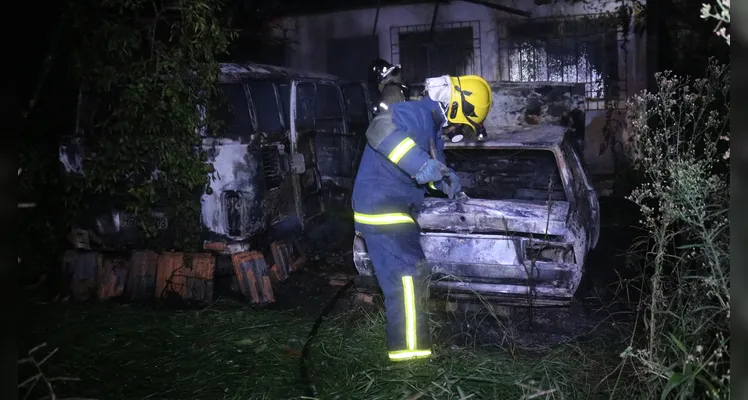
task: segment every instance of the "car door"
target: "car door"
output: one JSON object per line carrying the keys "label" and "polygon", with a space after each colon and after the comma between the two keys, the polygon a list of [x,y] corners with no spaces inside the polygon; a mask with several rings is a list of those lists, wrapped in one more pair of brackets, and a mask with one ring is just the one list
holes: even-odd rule
{"label": "car door", "polygon": [[262,202],[261,183],[258,178],[261,173],[258,167],[260,155],[259,143],[254,139],[257,130],[256,117],[249,101],[247,85],[241,81],[220,83],[221,94],[221,102],[227,102],[220,107],[218,118],[223,124],[222,129],[202,137],[202,145],[213,168],[209,185],[201,196],[202,222],[204,226],[211,235],[219,235],[222,239],[243,240],[258,232],[265,224],[261,206]]}
{"label": "car door", "polygon": [[596,191],[591,184],[582,164],[579,155],[569,143],[565,143],[564,147],[564,151],[567,155],[568,163],[574,177],[575,183],[575,192],[584,197],[583,203],[586,204],[586,218],[589,222],[589,242],[588,246],[590,250],[595,248],[600,235],[600,209],[599,202]]}
{"label": "car door", "polygon": [[290,100],[290,81],[284,78],[273,78],[269,79],[251,79],[246,82],[257,126],[257,140],[260,144],[258,165],[262,183],[264,210],[266,221],[270,226],[284,225],[284,221],[291,223],[297,217],[301,222],[294,184],[295,177],[289,118]]}
{"label": "car door", "polygon": [[294,81],[291,92],[291,145],[292,153],[300,155],[303,159],[303,172],[294,176],[295,199],[302,228],[306,227],[310,220],[324,213],[324,209],[321,194],[321,180],[317,165],[315,145],[315,105],[316,87],[314,82]]}

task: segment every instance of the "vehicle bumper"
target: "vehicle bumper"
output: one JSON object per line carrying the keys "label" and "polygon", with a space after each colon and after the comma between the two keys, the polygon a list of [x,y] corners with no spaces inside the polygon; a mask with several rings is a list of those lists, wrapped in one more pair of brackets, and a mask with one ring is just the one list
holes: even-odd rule
{"label": "vehicle bumper", "polygon": [[[515,305],[527,304],[540,305],[564,305],[570,302],[581,280],[582,270],[581,264],[577,263],[574,256],[574,246],[569,243],[554,242],[522,237],[445,233],[422,233],[421,242],[431,273],[431,296],[435,297],[459,299],[480,297],[495,303]],[[355,265],[360,275],[369,276],[375,275],[363,238],[357,236],[354,242],[353,256]],[[543,258],[560,257],[555,261],[546,260],[541,261],[534,257],[538,248],[560,250],[554,254],[544,253]]]}

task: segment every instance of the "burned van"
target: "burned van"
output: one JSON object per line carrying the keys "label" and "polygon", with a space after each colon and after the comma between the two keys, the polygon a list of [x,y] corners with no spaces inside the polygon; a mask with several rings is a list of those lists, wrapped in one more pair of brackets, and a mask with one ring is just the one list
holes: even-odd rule
{"label": "burned van", "polygon": [[[581,281],[587,254],[597,243],[600,227],[598,198],[591,185],[566,127],[549,124],[521,126],[506,130],[490,130],[485,142],[466,141],[446,144],[444,152],[447,163],[457,174],[467,198],[450,200],[439,192],[429,192],[415,218],[422,229],[421,241],[431,272],[431,291],[433,295],[459,298],[481,296],[497,302],[512,304],[561,305],[570,301]],[[363,238],[357,236],[354,241],[354,262],[360,275],[371,276],[374,272]]]}
{"label": "burned van", "polygon": [[323,220],[328,212],[347,207],[356,169],[365,144],[365,130],[370,120],[369,103],[366,87],[361,83],[346,83],[331,75],[296,71],[268,65],[223,65],[220,85],[234,111],[226,137],[204,137],[203,146],[215,170],[208,189],[202,197],[202,222],[206,231],[206,241],[221,246],[251,246],[257,236],[269,241],[293,232],[313,229],[314,224]]}
{"label": "burned van", "polygon": [[[199,198],[205,248],[224,254],[233,254],[263,247],[262,252],[275,239],[308,229],[320,221],[328,211],[346,207],[359,159],[365,144],[365,130],[371,118],[368,91],[364,83],[345,82],[335,76],[267,65],[222,63],[219,84],[226,106],[221,133],[202,131],[202,145],[213,168],[209,184]],[[137,231],[130,216],[115,206],[107,205],[81,221],[78,227],[78,248],[91,248],[90,237],[97,237],[109,248],[125,246]],[[78,137],[70,136],[60,145],[60,160],[67,173],[81,173],[82,149]],[[171,222],[156,208],[152,211],[159,220],[159,228],[167,230]]]}

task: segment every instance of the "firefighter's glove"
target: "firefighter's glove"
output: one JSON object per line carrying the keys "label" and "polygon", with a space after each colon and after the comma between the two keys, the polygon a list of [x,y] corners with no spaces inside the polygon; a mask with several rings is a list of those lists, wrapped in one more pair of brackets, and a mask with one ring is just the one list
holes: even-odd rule
{"label": "firefighter's glove", "polygon": [[430,182],[436,182],[441,181],[444,177],[449,175],[451,171],[447,166],[440,162],[429,158],[416,174],[415,178],[418,183],[422,185],[427,184]]}
{"label": "firefighter's glove", "polygon": [[441,191],[445,193],[450,199],[454,199],[462,190],[459,177],[452,171],[450,170],[448,176],[443,179],[440,183],[440,187]]}

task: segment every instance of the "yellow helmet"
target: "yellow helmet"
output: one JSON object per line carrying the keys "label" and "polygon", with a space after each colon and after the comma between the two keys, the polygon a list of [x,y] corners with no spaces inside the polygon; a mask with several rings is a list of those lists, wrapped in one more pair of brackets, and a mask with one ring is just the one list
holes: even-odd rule
{"label": "yellow helmet", "polygon": [[492,103],[492,92],[488,82],[481,77],[476,75],[467,75],[463,76],[450,77],[450,102],[447,107],[446,115],[449,122],[457,124],[464,124],[470,126],[473,130],[486,119]]}

